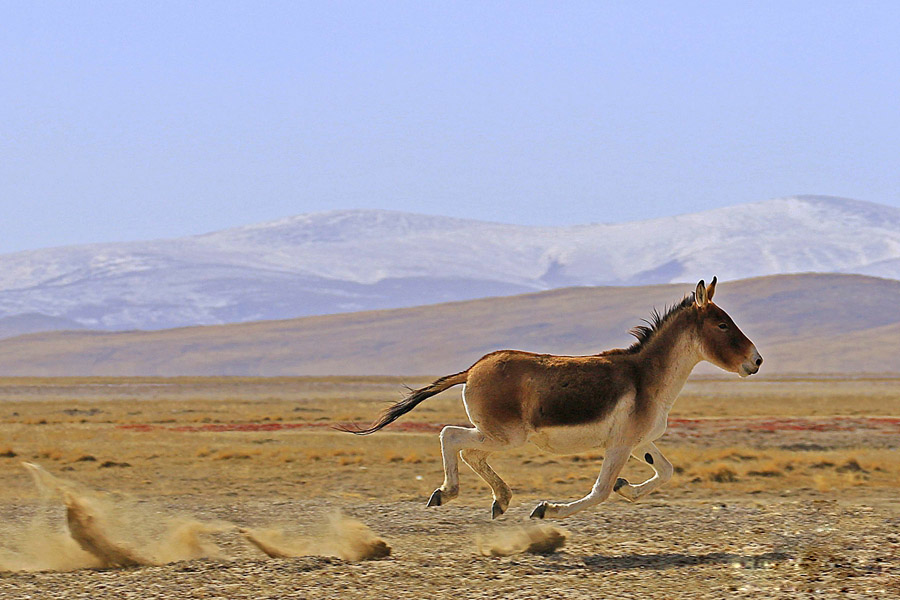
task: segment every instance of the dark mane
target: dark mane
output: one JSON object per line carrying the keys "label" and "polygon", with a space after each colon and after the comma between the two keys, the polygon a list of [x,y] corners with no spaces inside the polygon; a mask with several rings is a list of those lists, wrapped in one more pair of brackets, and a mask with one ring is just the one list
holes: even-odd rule
{"label": "dark mane", "polygon": [[655,335],[665,323],[682,310],[694,304],[694,293],[691,293],[686,296],[678,303],[666,308],[662,315],[654,308],[649,319],[642,319],[646,325],[637,325],[628,332],[635,337],[636,341],[623,352],[630,354],[638,353]]}

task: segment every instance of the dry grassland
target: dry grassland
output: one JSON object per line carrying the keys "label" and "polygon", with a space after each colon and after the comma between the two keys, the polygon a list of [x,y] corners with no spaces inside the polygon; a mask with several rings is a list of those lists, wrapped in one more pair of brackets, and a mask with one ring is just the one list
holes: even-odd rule
{"label": "dry grassland", "polygon": [[[403,385],[419,386],[428,378],[317,378],[12,378],[0,380],[0,564],[0,597],[72,597],[79,590],[101,599],[127,588],[142,597],[217,597],[354,597],[418,597],[419,592],[446,593],[460,577],[471,579],[465,597],[602,597],[627,581],[635,597],[805,597],[809,590],[869,597],[897,597],[900,572],[897,501],[900,466],[900,380],[891,378],[694,378],[673,410],[671,428],[658,444],[677,469],[673,480],[641,504],[631,505],[618,498],[561,524],[566,545],[551,557],[504,551],[535,533],[518,529],[537,500],[573,500],[591,489],[603,453],[555,457],[528,447],[497,456],[491,463],[515,490],[512,508],[498,523],[489,523],[490,491],[465,465],[461,468],[461,496],[450,505],[426,511],[423,503],[443,478],[437,432],[442,424],[466,423],[457,389],[432,398],[391,428],[363,439],[329,429],[336,422],[369,422],[386,403],[400,399]],[[216,559],[115,570],[27,573],[9,566],[28,549],[29,523],[42,514],[55,532],[65,531],[65,507],[33,485],[21,462],[35,462],[55,476],[140,508],[141,515],[174,515],[220,525],[210,530]],[[269,559],[239,531],[310,531],[337,509],[368,525],[394,548],[391,557],[368,563],[306,558]],[[174,583],[155,596],[156,586],[187,569],[204,584],[181,590]],[[624,475],[636,483],[652,474],[649,468],[632,460]],[[675,580],[687,582],[683,589],[665,586]]]}

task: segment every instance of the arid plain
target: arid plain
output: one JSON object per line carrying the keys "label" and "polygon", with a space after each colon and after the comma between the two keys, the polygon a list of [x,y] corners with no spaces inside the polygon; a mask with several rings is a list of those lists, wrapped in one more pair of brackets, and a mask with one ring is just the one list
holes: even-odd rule
{"label": "arid plain", "polygon": [[[538,500],[570,500],[587,492],[597,474],[602,453],[559,457],[528,447],[495,457],[492,462],[516,493],[509,513],[491,522],[489,489],[463,466],[461,497],[445,507],[425,509],[425,502],[442,477],[437,433],[442,425],[466,423],[457,389],[431,399],[393,426],[371,437],[360,438],[329,429],[335,423],[369,421],[386,403],[400,399],[404,384],[418,386],[428,378],[6,378],[0,387],[0,598],[402,598],[445,597],[568,598],[829,597],[892,598],[900,596],[900,454],[900,377],[764,377],[745,379],[723,377],[693,377],[677,402],[660,447],[677,468],[674,480],[640,503],[632,505],[619,497],[544,530],[529,529],[528,514]],[[67,534],[66,504],[85,507],[108,542],[134,552],[145,565],[103,568]],[[360,540],[383,540],[391,555],[366,561],[355,545]],[[527,552],[528,543],[546,536],[565,536],[565,545],[548,554]],[[285,557],[271,558],[247,539],[254,536],[285,550]],[[648,468],[632,460],[624,474],[633,481],[650,475]],[[38,475],[23,468],[23,461],[41,466]]]}

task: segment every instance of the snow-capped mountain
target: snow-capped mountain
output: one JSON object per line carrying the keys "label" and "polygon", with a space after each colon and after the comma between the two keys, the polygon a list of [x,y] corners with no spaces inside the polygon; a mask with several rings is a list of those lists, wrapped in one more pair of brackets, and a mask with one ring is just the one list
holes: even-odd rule
{"label": "snow-capped mountain", "polygon": [[573,285],[631,285],[694,281],[717,274],[721,280],[797,272],[841,272],[900,278],[900,209],[871,203],[827,197],[801,196],[735,206],[681,216],[620,224],[596,224],[567,227],[531,227],[374,210],[350,210],[302,215],[271,222],[178,239],[52,248],[0,256],[0,318],[23,314],[54,316],[86,327],[108,329],[151,329],[185,325],[225,323],[404,306],[516,293]]}

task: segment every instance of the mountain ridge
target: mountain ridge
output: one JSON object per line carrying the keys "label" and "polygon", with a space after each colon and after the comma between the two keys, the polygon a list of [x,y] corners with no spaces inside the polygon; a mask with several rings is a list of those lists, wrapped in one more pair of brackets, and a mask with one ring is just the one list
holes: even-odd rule
{"label": "mountain ridge", "polygon": [[694,281],[715,272],[724,280],[796,272],[846,272],[900,279],[900,209],[863,201],[819,196],[796,196],[627,223],[550,227],[524,226],[379,210],[340,210],[300,215],[181,238],[61,247],[0,255],[0,318],[29,313],[67,320],[84,327],[104,329],[156,329],[196,324],[217,324],[411,306],[486,296],[504,296],[574,285],[639,285]]}

